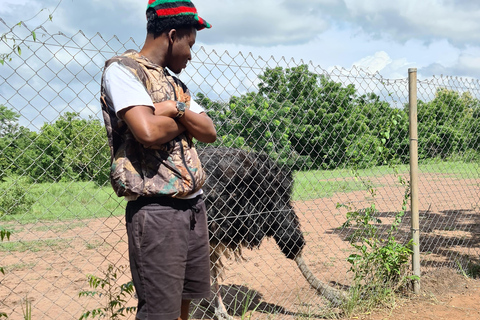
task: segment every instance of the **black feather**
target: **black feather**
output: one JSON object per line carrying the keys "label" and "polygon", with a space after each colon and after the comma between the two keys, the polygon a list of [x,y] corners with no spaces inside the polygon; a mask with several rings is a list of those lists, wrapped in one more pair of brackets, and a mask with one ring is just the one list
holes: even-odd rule
{"label": "black feather", "polygon": [[265,237],[273,237],[283,253],[287,258],[292,259],[301,252],[305,244],[305,240],[301,231],[299,220],[291,204],[291,199],[293,180],[290,170],[284,169],[264,154],[249,152],[243,150],[223,147],[207,147],[199,150],[199,155],[207,175],[207,179],[203,188],[208,216],[210,242],[213,247],[220,243],[233,250],[243,247],[252,248],[258,247]]}

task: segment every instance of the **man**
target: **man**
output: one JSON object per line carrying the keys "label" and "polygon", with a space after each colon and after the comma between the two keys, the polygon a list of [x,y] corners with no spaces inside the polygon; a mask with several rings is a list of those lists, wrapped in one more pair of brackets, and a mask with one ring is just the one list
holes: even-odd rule
{"label": "man", "polygon": [[127,198],[126,217],[130,265],[133,280],[138,298],[137,319],[159,320],[188,319],[190,300],[208,297],[210,292],[209,253],[205,206],[202,197],[202,186],[205,180],[205,175],[191,138],[207,143],[216,141],[216,132],[212,121],[200,106],[193,101],[187,88],[179,79],[170,75],[166,68],[175,73],[180,73],[191,59],[191,48],[195,42],[197,30],[212,27],[198,15],[195,6],[188,0],[177,1],[167,0],[149,0],[147,11],[147,38],[140,52],[130,51],[107,61],[102,79],[102,106],[112,158],[111,182],[116,194]]}

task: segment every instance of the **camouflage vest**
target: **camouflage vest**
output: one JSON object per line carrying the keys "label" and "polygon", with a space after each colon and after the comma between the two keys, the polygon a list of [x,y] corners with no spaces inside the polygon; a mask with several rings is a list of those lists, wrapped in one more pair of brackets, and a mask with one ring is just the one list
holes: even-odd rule
{"label": "camouflage vest", "polygon": [[[102,76],[101,100],[102,108],[111,154],[111,163],[110,178],[113,188],[118,196],[145,196],[149,197],[160,196],[183,197],[198,191],[204,183],[206,177],[195,148],[190,137],[186,134],[182,134],[173,140],[161,146],[157,149],[145,148],[136,140],[125,122],[117,117],[110,100],[105,94]],[[105,62],[105,70],[112,62],[117,62],[128,68],[143,83],[154,103],[170,100],[183,101],[189,106],[191,97],[186,86],[178,79],[169,75],[165,69],[148,61],[133,50],[129,50],[122,55],[113,58]]]}

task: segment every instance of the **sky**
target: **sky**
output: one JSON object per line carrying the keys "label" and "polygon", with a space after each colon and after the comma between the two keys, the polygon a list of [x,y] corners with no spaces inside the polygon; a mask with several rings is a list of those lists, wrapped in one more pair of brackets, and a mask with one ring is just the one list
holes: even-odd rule
{"label": "sky", "polygon": [[[232,54],[239,52],[247,53],[267,59],[271,57],[310,61],[315,65],[327,70],[335,67],[349,69],[356,66],[390,79],[407,78],[409,68],[417,68],[419,79],[445,75],[480,79],[480,0],[398,0],[394,1],[376,0],[218,0],[196,0],[195,4],[200,16],[213,25],[212,29],[199,31],[196,45],[220,52],[227,51]],[[8,26],[24,20],[30,29],[42,24],[53,12],[53,20],[43,24],[49,32],[61,31],[67,34],[74,34],[80,30],[88,36],[98,33],[107,38],[115,35],[122,39],[134,38],[137,43],[143,43],[145,36],[145,12],[147,1],[129,0],[106,1],[101,0],[1,0],[0,17]]]}

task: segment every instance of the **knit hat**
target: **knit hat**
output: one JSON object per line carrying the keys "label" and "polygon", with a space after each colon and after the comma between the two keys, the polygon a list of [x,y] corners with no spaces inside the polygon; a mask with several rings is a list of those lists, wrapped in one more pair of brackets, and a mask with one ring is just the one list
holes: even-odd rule
{"label": "knit hat", "polygon": [[200,17],[199,17],[196,9],[193,3],[189,0],[182,0],[178,1],[174,0],[148,0],[147,12],[151,8],[155,9],[156,14],[156,18],[167,18],[179,16],[190,16],[197,21],[197,29],[201,30],[205,28],[211,28],[211,25]]}

